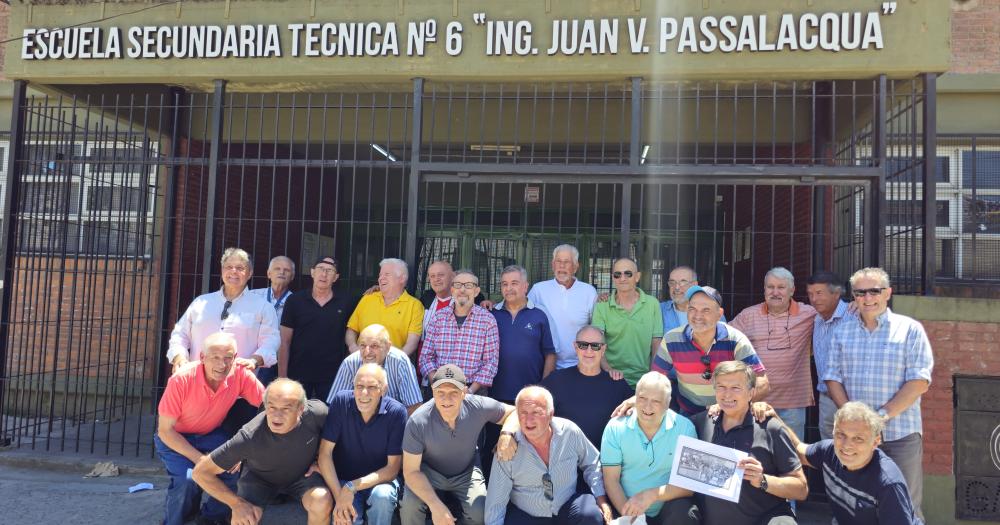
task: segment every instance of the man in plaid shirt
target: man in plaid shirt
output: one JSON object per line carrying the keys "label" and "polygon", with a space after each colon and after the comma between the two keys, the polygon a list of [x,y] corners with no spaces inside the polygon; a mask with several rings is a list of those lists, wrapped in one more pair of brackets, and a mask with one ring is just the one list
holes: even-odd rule
{"label": "man in plaid shirt", "polygon": [[456,273],[451,285],[453,299],[451,305],[436,312],[428,323],[419,357],[419,370],[423,377],[431,377],[442,364],[454,364],[460,367],[469,381],[468,393],[485,395],[497,371],[499,352],[499,337],[495,317],[487,310],[475,304],[474,299],[480,292],[478,278],[471,271],[461,270]]}
{"label": "man in plaid shirt", "polygon": [[836,327],[830,340],[827,369],[822,379],[826,381],[831,399],[839,408],[849,401],[859,401],[876,410],[885,422],[881,448],[897,465],[905,478],[915,512],[922,520],[922,426],[920,398],[929,388],[933,366],[932,349],[922,325],[914,319],[894,313],[887,306],[892,292],[888,275],[881,268],[865,268],[854,273],[850,280],[851,290],[857,306],[858,319],[845,321]]}

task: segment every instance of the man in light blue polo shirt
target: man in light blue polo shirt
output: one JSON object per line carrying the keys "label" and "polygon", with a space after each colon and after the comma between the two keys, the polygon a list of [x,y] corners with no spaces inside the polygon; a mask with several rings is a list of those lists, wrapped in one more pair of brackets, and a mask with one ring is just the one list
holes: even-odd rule
{"label": "man in light blue polo shirt", "polygon": [[574,340],[579,329],[590,324],[591,315],[597,298],[597,293],[594,287],[577,279],[575,275],[580,266],[578,250],[572,245],[564,244],[554,248],[552,263],[554,279],[535,283],[528,294],[528,300],[545,312],[551,322],[551,332],[557,355],[556,368],[561,369],[575,366],[577,362]]}
{"label": "man in light blue polo shirt", "polygon": [[822,379],[826,372],[830,339],[835,328],[846,318],[855,319],[857,314],[849,308],[849,304],[841,299],[844,291],[843,281],[835,273],[827,271],[819,271],[807,278],[807,291],[809,302],[817,311],[814,321],[812,340],[813,356],[819,380],[817,386],[819,394],[819,428],[821,439],[832,439],[833,435],[834,417],[837,407],[828,394],[828,387]]}
{"label": "man in light blue polo shirt", "polygon": [[668,484],[677,440],[682,434],[697,439],[695,427],[689,420],[669,409],[671,385],[668,378],[657,372],[648,372],[637,382],[635,411],[631,415],[614,419],[606,427],[602,438],[601,457],[606,492],[617,512],[623,516],[638,516],[645,513],[648,522],[658,524],[696,524],[700,522],[700,512],[695,504],[692,492]]}

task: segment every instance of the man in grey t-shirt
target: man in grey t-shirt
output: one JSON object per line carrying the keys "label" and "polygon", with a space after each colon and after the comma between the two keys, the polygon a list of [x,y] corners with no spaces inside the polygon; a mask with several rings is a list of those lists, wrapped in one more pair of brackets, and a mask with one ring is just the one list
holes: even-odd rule
{"label": "man in grey t-shirt", "polygon": [[[278,494],[286,494],[300,500],[308,515],[308,525],[329,525],[333,502],[332,496],[319,472],[308,472],[317,456],[320,434],[328,412],[325,403],[317,400],[307,400],[301,383],[285,378],[279,378],[270,384],[265,392],[263,400],[265,411],[246,424],[235,436],[199,461],[193,472],[193,478],[207,493],[232,508],[232,523],[257,524],[260,520],[265,506]],[[242,462],[242,474],[235,494],[216,477],[220,473],[231,469]]]}
{"label": "man in grey t-shirt", "polygon": [[[461,522],[467,525],[483,525],[486,489],[477,451],[478,438],[487,421],[503,425],[515,408],[486,397],[467,394],[466,376],[458,366],[449,364],[438,368],[432,378],[433,399],[414,411],[406,426],[403,441],[403,472],[407,487],[400,508],[401,525],[424,525],[430,512],[435,523],[456,523],[456,519],[439,497],[438,493],[449,493],[459,501],[462,511]],[[506,428],[501,437],[499,447],[512,447],[511,430]]]}

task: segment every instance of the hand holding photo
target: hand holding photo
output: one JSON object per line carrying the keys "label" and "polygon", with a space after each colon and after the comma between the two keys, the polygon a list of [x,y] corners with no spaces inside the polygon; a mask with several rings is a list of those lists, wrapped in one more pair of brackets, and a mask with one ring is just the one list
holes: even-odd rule
{"label": "hand holding photo", "polygon": [[734,502],[738,502],[742,485],[743,469],[738,467],[740,461],[748,456],[746,452],[720,446],[682,435],[678,440],[670,476],[669,484],[707,495]]}

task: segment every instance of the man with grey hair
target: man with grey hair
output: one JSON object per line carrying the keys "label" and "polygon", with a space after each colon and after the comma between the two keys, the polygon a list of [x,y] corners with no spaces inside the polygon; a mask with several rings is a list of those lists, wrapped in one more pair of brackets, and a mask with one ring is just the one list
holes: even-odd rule
{"label": "man with grey hair", "polygon": [[829,396],[827,386],[823,380],[828,362],[829,346],[831,336],[835,328],[848,319],[856,319],[856,312],[842,298],[844,290],[844,283],[837,274],[827,271],[818,271],[806,279],[808,301],[817,311],[814,321],[812,341],[814,362],[819,380],[817,387],[819,395],[818,403],[819,415],[819,431],[821,439],[831,439],[833,435],[833,417],[838,407]]}
{"label": "man with grey hair", "polygon": [[792,299],[795,289],[794,276],[784,267],[775,267],[767,272],[764,279],[764,302],[748,307],[739,313],[729,324],[745,334],[755,349],[769,377],[770,389],[766,399],[777,411],[781,418],[803,438],[805,429],[806,408],[814,405],[813,388],[810,361],[813,325],[816,313],[813,307]]}
{"label": "man with grey hair", "polygon": [[[327,406],[320,400],[307,400],[305,391],[299,382],[281,377],[270,384],[264,394],[263,402],[265,410],[244,426],[237,434],[200,460],[194,469],[192,477],[206,492],[232,509],[232,524],[252,524],[260,523],[265,507],[279,495],[284,494],[300,501],[307,513],[309,525],[327,525],[333,505],[333,499],[320,474],[311,470],[319,448],[319,435],[327,416]],[[217,476],[238,466],[242,464],[240,478],[235,492],[226,486]]]}
{"label": "man with grey hair", "polygon": [[884,425],[882,417],[864,403],[853,401],[844,404],[834,415],[834,437],[811,444],[802,443],[786,426],[786,432],[794,445],[802,464],[822,471],[827,497],[836,522],[863,525],[915,525],[923,522],[915,515],[904,477],[896,464],[879,446]]}
{"label": "man with grey hair", "polygon": [[881,448],[897,465],[905,478],[915,513],[922,519],[921,505],[923,484],[922,463],[922,424],[920,397],[929,389],[933,367],[933,353],[927,336],[921,324],[912,318],[894,313],[887,306],[892,294],[888,275],[881,268],[864,268],[854,273],[849,280],[858,314],[857,320],[842,323],[834,330],[830,343],[826,372],[821,379],[825,380],[832,400],[839,407],[849,401],[860,401],[875,409],[885,421]]}
{"label": "man with grey hair", "polygon": [[[515,399],[518,427],[514,437],[521,444],[510,461],[493,460],[486,501],[485,520],[487,525],[555,524],[566,525],[601,525],[612,520],[612,511],[605,494],[598,452],[579,428],[571,421],[554,416],[554,406],[551,394],[544,387],[530,386],[520,390]],[[590,492],[581,492],[578,487],[578,471],[582,471]]]}
{"label": "man with grey hair", "polygon": [[560,369],[575,366],[576,362],[576,355],[573,343],[575,335],[580,328],[589,324],[597,296],[596,288],[577,279],[576,274],[580,267],[578,250],[573,245],[563,244],[554,248],[551,265],[554,275],[552,280],[535,283],[528,294],[528,299],[549,316],[557,357],[556,368]]}
{"label": "man with grey hair", "polygon": [[690,491],[668,484],[673,464],[673,452],[681,435],[696,438],[695,428],[689,420],[670,409],[671,384],[668,378],[657,372],[648,372],[637,381],[635,410],[629,415],[612,419],[605,428],[600,452],[606,492],[619,515],[634,517],[645,514],[648,522],[659,524],[698,524],[701,517]]}
{"label": "man with grey hair", "polygon": [[263,367],[273,367],[277,362],[277,352],[280,341],[277,315],[273,307],[257,295],[249,292],[247,285],[252,275],[253,267],[249,254],[242,249],[231,247],[225,250],[220,261],[223,286],[219,290],[196,297],[176,323],[170,336],[166,358],[175,373],[189,361],[198,361],[204,348],[202,344],[209,335],[220,331],[232,334],[236,340],[237,362],[250,370]]}
{"label": "man with grey hair", "polygon": [[350,353],[358,351],[357,338],[362,329],[372,324],[380,324],[386,327],[390,334],[393,345],[403,350],[407,355],[411,355],[416,351],[423,329],[424,308],[420,301],[410,295],[405,288],[408,278],[408,266],[402,259],[388,258],[380,261],[380,271],[378,279],[379,291],[362,297],[348,321],[345,339]]}
{"label": "man with grey hair", "polygon": [[[269,286],[250,290],[253,293],[263,298],[274,307],[277,318],[280,323],[286,301],[292,293],[289,286],[295,275],[295,262],[285,255],[277,255],[270,260],[267,271]],[[266,386],[278,376],[277,370],[275,366],[260,368],[256,371],[258,377],[262,382]]]}
{"label": "man with grey hair", "polygon": [[670,299],[659,303],[663,322],[664,333],[687,324],[687,305],[686,292],[692,286],[699,284],[697,275],[693,268],[683,265],[673,268],[669,274],[667,284]]}
{"label": "man with grey hair", "polygon": [[[443,260],[437,260],[428,265],[427,272],[427,284],[431,287],[420,295],[420,300],[425,309],[423,325],[425,331],[430,318],[439,310],[448,307],[452,300],[451,285],[455,272],[450,262]],[[489,311],[493,307],[493,303],[487,299],[480,293],[473,301]]]}

